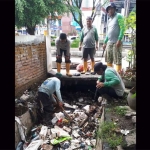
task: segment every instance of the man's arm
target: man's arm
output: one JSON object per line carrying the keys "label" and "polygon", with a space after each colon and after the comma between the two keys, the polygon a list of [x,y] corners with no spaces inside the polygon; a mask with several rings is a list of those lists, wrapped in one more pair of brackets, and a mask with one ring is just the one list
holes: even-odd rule
{"label": "man's arm", "polygon": [[106,35],[104,42],[105,45],[108,41],[108,36]]}
{"label": "man's arm", "polygon": [[62,99],[60,89],[60,81],[56,81],[56,91],[55,91],[58,99],[62,102]]}
{"label": "man's arm", "polygon": [[60,49],[59,44],[59,40],[58,38],[55,42],[56,49],[57,55],[60,55]]}
{"label": "man's arm", "polygon": [[79,49],[80,51],[82,46],[84,35],[83,34],[83,30],[82,29],[80,36]]}
{"label": "man's arm", "polygon": [[121,14],[117,14],[118,22],[120,28],[120,32],[119,35],[118,40],[122,40],[122,39],[124,35],[125,30],[124,19],[122,15]]}
{"label": "man's arm", "polygon": [[120,81],[117,75],[115,75],[113,71],[109,70],[108,69],[105,73],[105,76],[106,82],[104,82],[104,86],[107,87],[108,87],[119,84],[120,82]]}
{"label": "man's arm", "polygon": [[68,40],[67,49],[67,55],[69,58],[70,54],[70,40]]}
{"label": "man's arm", "polygon": [[96,44],[96,48],[98,48],[98,35],[96,27],[95,30],[95,38]]}

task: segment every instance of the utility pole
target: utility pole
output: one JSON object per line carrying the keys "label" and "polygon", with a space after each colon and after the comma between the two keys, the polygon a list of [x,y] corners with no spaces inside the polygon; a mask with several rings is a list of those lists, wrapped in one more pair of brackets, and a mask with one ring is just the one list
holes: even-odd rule
{"label": "utility pole", "polygon": [[125,0],[124,4],[125,10],[125,11],[124,14],[125,12],[124,16],[127,17],[128,17],[130,5],[130,0]]}
{"label": "utility pole", "polygon": [[47,35],[49,35],[50,37],[51,33],[51,29],[50,25],[51,21],[51,16],[49,15],[47,19]]}

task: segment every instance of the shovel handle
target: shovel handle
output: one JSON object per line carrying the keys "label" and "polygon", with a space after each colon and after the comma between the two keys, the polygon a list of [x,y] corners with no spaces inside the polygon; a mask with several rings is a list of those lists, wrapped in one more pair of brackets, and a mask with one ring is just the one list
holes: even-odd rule
{"label": "shovel handle", "polygon": [[59,100],[53,93],[52,95],[56,100],[58,104],[58,106],[62,109],[63,113],[67,116],[70,121],[72,121],[72,120],[68,114],[66,112],[62,106],[59,106]]}

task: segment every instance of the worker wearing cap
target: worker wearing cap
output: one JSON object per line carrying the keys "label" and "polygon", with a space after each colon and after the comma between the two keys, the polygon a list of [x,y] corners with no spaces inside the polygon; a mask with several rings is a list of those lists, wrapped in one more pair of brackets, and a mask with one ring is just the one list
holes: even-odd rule
{"label": "worker wearing cap", "polygon": [[119,72],[121,70],[122,66],[122,39],[124,35],[125,28],[124,23],[124,19],[122,15],[116,12],[116,7],[114,3],[111,3],[107,6],[106,11],[110,18],[108,21],[108,31],[106,37],[104,41],[103,47],[104,51],[106,47],[105,60],[107,62],[107,66],[112,66],[113,62],[116,66],[116,71]]}
{"label": "worker wearing cap", "polygon": [[73,75],[71,74],[70,73],[70,62],[71,64],[70,55],[70,40],[67,39],[67,35],[65,33],[61,33],[59,39],[57,39],[55,43],[56,47],[56,55],[57,71],[57,75],[61,74],[60,71],[61,73],[61,68],[62,56],[64,52],[66,67],[66,75],[71,77]]}
{"label": "worker wearing cap", "polygon": [[100,74],[100,76],[97,81],[96,84],[96,91],[94,99],[96,101],[98,97],[98,96],[102,96],[106,95],[113,98],[118,99],[118,98],[122,98],[124,93],[125,87],[123,82],[120,76],[117,71],[113,68],[103,64],[104,63],[98,62],[100,63],[96,63],[94,67],[94,72],[98,74],[99,76]]}
{"label": "worker wearing cap", "polygon": [[87,26],[82,29],[80,37],[80,41],[79,50],[81,50],[83,44],[83,62],[84,60],[83,67],[83,72],[80,73],[84,73],[83,74],[87,72],[87,63],[88,55],[90,56],[91,62],[91,74],[95,73],[94,72],[94,66],[95,62],[94,58],[95,50],[99,49],[98,48],[98,35],[97,30],[94,26],[93,28],[92,21],[92,17],[87,17],[86,20]]}

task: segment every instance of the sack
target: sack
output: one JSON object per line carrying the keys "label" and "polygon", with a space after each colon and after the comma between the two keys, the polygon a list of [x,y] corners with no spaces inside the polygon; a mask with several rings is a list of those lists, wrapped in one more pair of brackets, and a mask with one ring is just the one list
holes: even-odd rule
{"label": "sack", "polygon": [[[83,64],[79,64],[78,66],[77,64],[76,70],[80,72],[84,71],[83,70]],[[87,71],[90,71],[91,67],[89,64],[87,67]]]}

